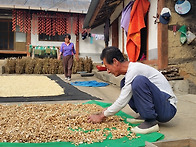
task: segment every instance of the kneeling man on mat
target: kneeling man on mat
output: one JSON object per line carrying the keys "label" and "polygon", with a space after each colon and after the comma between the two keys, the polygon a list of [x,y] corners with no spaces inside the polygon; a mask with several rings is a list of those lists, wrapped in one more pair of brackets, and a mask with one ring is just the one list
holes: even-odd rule
{"label": "kneeling man on mat", "polygon": [[139,126],[132,128],[131,132],[144,134],[159,131],[159,127],[157,122],[167,122],[171,120],[175,115],[177,110],[176,107],[177,99],[173,92],[171,87],[169,83],[165,77],[156,69],[142,63],[125,61],[124,56],[118,48],[114,47],[107,47],[102,51],[101,58],[104,64],[107,68],[108,73],[112,73],[114,76],[125,75],[121,82],[121,92],[119,96],[115,102],[109,107],[100,114],[94,115],[89,116],[88,122],[98,123],[102,121],[106,117],[111,116],[115,114],[122,109],[128,104],[134,111],[140,115],[138,118],[128,119],[129,123],[141,123]]}

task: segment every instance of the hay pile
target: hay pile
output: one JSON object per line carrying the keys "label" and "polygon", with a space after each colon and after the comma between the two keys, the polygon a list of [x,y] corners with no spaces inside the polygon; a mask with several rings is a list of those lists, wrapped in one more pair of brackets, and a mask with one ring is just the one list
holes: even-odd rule
{"label": "hay pile", "polygon": [[33,74],[34,73],[34,69],[36,64],[36,59],[26,58],[26,60],[23,60],[27,62],[25,64],[24,62],[25,68],[25,73],[28,74]]}
{"label": "hay pile", "polygon": [[11,74],[15,73],[16,65],[16,60],[17,62],[16,58],[10,58],[6,60],[8,61],[7,62],[5,66],[5,73]]}
{"label": "hay pile", "polygon": [[63,74],[64,72],[63,64],[62,61],[58,60],[59,65],[58,70],[58,74]]}
{"label": "hay pile", "polygon": [[50,66],[49,70],[50,69],[49,73],[53,74],[57,74],[58,72],[59,64],[59,60],[57,60],[52,58],[50,58],[49,62]]}
{"label": "hay pile", "polygon": [[[0,111],[5,113],[1,113],[0,118],[0,142],[28,142],[32,143],[65,141],[66,142],[72,142],[76,145],[84,143],[103,142],[111,132],[112,136],[110,139],[115,139],[122,138],[125,136],[129,137],[131,140],[134,136],[134,134],[131,134],[128,128],[132,127],[127,124],[123,122],[121,117],[117,116],[112,116],[107,118],[101,123],[94,124],[92,123],[88,123],[87,121],[90,114],[103,111],[103,107],[93,104],[70,104],[66,103],[66,104],[27,104],[19,106],[17,105],[6,106],[0,105]],[[95,131],[88,131],[93,130]]]}
{"label": "hay pile", "polygon": [[91,58],[86,56],[85,58],[80,58],[77,60],[78,59],[74,59],[73,65],[72,72],[75,73],[83,71],[85,71],[89,73],[91,73],[93,68],[93,62]]}
{"label": "hay pile", "polygon": [[[5,73],[10,74],[15,74],[13,73],[22,74],[63,74],[64,72],[62,61],[62,60],[55,59],[51,58],[42,58],[44,59],[36,58],[33,59],[29,57],[24,57],[22,58],[13,58],[7,59],[7,63],[5,65]],[[74,59],[74,61],[72,71],[73,73],[77,73],[79,71],[85,71],[89,73],[92,72],[93,67],[93,63],[91,59],[92,58],[87,57],[85,58],[79,58],[79,60]]]}
{"label": "hay pile", "polygon": [[43,64],[42,73],[45,74],[49,74],[50,72],[50,64],[49,60],[51,60],[49,58],[45,58]]}
{"label": "hay pile", "polygon": [[83,58],[79,58],[79,59],[74,58],[73,66],[72,69],[72,73],[74,73],[74,74],[81,71],[84,71],[84,59]]}
{"label": "hay pile", "polygon": [[86,56],[86,58],[84,60],[84,71],[88,71],[86,72],[91,73],[93,68],[93,64],[91,58],[90,58]]}
{"label": "hay pile", "polygon": [[21,58],[23,59],[18,58],[17,60],[16,58],[16,64],[15,71],[18,75],[19,74],[25,73],[25,68],[26,60],[25,62],[26,58]]}
{"label": "hay pile", "polygon": [[34,74],[42,74],[42,70],[44,62],[44,60],[40,59],[35,60],[37,61],[34,69]]}

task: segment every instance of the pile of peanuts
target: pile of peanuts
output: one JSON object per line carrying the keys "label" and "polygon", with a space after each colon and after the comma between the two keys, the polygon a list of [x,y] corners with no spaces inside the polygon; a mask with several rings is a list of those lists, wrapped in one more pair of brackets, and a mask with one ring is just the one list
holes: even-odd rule
{"label": "pile of peanuts", "polygon": [[63,104],[34,104],[12,105],[0,105],[0,142],[16,142],[27,143],[56,142],[71,142],[76,145],[84,143],[90,144],[94,142],[103,142],[110,133],[113,136],[108,139],[117,139],[126,136],[131,140],[132,138],[136,138],[135,134],[131,133],[129,128],[132,127],[125,123],[124,124],[122,117],[116,116],[107,117],[103,122],[99,123],[88,123],[88,118],[90,114],[93,114],[104,111],[102,107],[94,104],[72,104],[67,103]]}

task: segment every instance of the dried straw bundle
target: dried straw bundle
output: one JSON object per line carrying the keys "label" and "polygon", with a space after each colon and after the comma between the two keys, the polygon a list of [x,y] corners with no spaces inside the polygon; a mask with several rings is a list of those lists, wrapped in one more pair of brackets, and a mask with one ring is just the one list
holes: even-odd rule
{"label": "dried straw bundle", "polygon": [[36,64],[34,70],[34,74],[42,74],[43,62],[45,60],[41,59],[37,58],[39,59],[36,59]]}
{"label": "dried straw bundle", "polygon": [[27,58],[26,60],[25,73],[28,74],[33,74],[34,72],[34,68],[36,64],[36,59]]}
{"label": "dried straw bundle", "polygon": [[49,60],[50,68],[50,72],[48,73],[53,74],[57,74],[58,73],[59,63],[57,59],[50,58],[52,59]]}
{"label": "dried straw bundle", "polygon": [[9,58],[8,60],[7,58],[7,63],[5,65],[5,73],[11,74],[15,73],[16,59],[14,58]]}
{"label": "dried straw bundle", "polygon": [[16,62],[15,73],[20,74],[21,74],[25,73],[26,59],[27,58],[19,58],[15,60],[17,61]]}

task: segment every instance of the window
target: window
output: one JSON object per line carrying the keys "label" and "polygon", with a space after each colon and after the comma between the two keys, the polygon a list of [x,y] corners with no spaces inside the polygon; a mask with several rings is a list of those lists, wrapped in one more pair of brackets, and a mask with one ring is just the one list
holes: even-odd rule
{"label": "window", "polygon": [[18,25],[16,25],[15,39],[16,42],[25,42],[26,44],[26,33],[22,32],[20,32],[20,29]]}
{"label": "window", "polygon": [[39,41],[60,41],[60,42],[64,41],[64,35],[58,35],[57,32],[55,36],[51,36],[44,34],[39,34]]}

